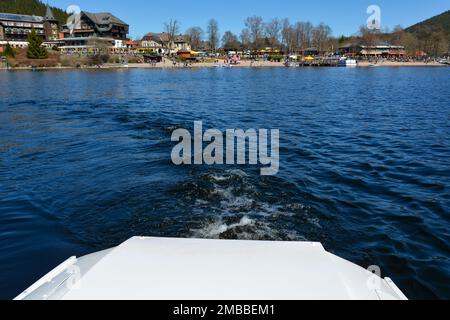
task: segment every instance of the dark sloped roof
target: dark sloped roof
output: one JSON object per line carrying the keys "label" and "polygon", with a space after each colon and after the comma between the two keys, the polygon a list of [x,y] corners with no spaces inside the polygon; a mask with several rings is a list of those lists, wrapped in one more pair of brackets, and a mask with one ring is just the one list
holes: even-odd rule
{"label": "dark sloped roof", "polygon": [[161,33],[154,33],[150,32],[145,35],[142,40],[146,40],[147,41],[152,40],[156,42],[168,42],[169,40],[169,35],[166,33],[165,32]]}
{"label": "dark sloped roof", "polygon": [[[152,33],[150,32],[145,35],[142,40],[148,40],[146,41],[152,40],[158,42],[169,42],[169,37],[168,33],[164,32],[160,33]],[[174,39],[174,42],[188,42],[188,37],[184,35],[176,35]]]}
{"label": "dark sloped roof", "polygon": [[123,21],[112,14],[110,13],[92,13],[84,11],[82,13],[84,14],[96,24],[100,25],[103,24],[118,24],[128,26],[128,24]]}

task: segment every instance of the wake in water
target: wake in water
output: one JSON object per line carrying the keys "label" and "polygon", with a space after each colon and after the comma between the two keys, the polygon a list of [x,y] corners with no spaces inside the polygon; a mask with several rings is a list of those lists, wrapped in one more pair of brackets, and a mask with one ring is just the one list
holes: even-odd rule
{"label": "wake in water", "polygon": [[311,217],[307,206],[297,202],[293,199],[287,199],[271,197],[268,180],[256,179],[242,171],[234,169],[221,172],[207,173],[196,176],[195,181],[183,184],[177,192],[181,191],[183,205],[191,207],[193,215],[189,236],[197,238],[220,239],[271,240],[295,240],[302,241],[307,239],[299,229],[299,221],[308,224],[308,227],[321,228],[318,218]]}

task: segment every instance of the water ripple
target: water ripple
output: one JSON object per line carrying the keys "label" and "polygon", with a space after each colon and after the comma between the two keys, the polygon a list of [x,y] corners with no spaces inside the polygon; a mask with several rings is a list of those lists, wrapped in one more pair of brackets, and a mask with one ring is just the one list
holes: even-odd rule
{"label": "water ripple", "polygon": [[[449,298],[450,264],[450,173],[449,169],[450,139],[450,95],[448,88],[449,68],[391,69],[378,68],[374,70],[318,69],[218,70],[170,70],[88,71],[20,73],[0,73],[0,285],[0,298],[11,298],[68,256],[80,255],[114,246],[134,235],[231,239],[298,240],[321,241],[328,250],[363,266],[378,265],[412,298]],[[178,128],[192,129],[194,120],[203,120],[205,128],[279,128],[281,133],[280,174],[274,177],[260,177],[258,168],[245,166],[177,167],[171,164],[171,133]]]}

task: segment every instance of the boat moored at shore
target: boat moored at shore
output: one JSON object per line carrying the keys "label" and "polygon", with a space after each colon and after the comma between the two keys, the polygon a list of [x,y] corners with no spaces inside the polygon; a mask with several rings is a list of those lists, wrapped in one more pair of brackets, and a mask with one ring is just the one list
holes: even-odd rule
{"label": "boat moored at shore", "polygon": [[345,57],[341,57],[338,64],[339,67],[356,67],[358,66],[358,62],[354,59],[350,59]]}

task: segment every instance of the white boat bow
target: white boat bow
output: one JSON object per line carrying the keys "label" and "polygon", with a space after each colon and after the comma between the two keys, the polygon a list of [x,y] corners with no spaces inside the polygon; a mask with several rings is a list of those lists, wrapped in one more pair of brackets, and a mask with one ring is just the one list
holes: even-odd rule
{"label": "white boat bow", "polygon": [[78,258],[72,257],[49,273],[16,298],[18,300],[53,300],[57,299],[70,300],[132,300],[274,300],[406,300],[405,296],[389,278],[383,279],[356,265],[327,252],[320,243],[215,240],[154,238],[134,237],[115,248]]}

